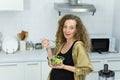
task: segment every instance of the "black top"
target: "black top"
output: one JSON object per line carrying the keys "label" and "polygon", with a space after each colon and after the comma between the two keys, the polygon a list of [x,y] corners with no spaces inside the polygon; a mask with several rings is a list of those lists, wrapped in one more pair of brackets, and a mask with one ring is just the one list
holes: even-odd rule
{"label": "black top", "polygon": [[[61,69],[55,69],[53,68],[50,75],[50,80],[74,80],[74,77],[73,72],[67,70]],[[57,55],[62,56],[66,59],[63,61],[63,64],[67,65],[74,66],[73,60],[72,57],[72,50],[73,46],[76,41],[72,44],[72,45],[70,49],[64,54],[61,53],[61,52]]]}

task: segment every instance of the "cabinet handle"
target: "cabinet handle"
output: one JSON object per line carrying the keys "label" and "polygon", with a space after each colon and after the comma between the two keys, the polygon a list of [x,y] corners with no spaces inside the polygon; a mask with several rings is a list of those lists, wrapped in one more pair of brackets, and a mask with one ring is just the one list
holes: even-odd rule
{"label": "cabinet handle", "polygon": [[120,72],[120,70],[113,70],[116,72]]}
{"label": "cabinet handle", "polygon": [[26,64],[29,65],[38,65],[38,63],[28,63],[30,64]]}
{"label": "cabinet handle", "polygon": [[17,66],[17,64],[1,64],[0,66]]}
{"label": "cabinet handle", "polygon": [[120,60],[108,60],[108,62],[113,62],[118,61],[116,62],[120,61]]}

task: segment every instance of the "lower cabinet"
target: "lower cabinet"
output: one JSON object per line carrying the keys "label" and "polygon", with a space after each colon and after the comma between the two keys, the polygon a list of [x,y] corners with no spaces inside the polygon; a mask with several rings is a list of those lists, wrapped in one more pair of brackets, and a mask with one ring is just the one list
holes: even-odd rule
{"label": "lower cabinet", "polygon": [[0,63],[0,80],[24,80],[24,73],[23,75],[24,69],[23,64],[19,63],[21,64],[13,63]]}
{"label": "lower cabinet", "polygon": [[106,59],[98,59],[92,60],[93,68],[94,66],[94,71],[91,73],[87,75],[86,80],[99,80],[99,78],[98,71],[102,70],[104,68],[104,64],[108,64],[108,69],[114,71],[115,73],[115,80],[120,80],[120,75],[119,77],[120,73],[120,59],[118,58],[110,58]]}
{"label": "lower cabinet", "polygon": [[41,62],[43,61],[39,62],[30,62],[16,63],[0,63],[0,80],[47,80],[48,75],[51,69],[48,65],[48,62],[46,61]]}
{"label": "lower cabinet", "polygon": [[113,71],[115,71],[115,80],[120,80],[120,59],[108,59],[107,62],[109,66],[109,70],[110,69]]}
{"label": "lower cabinet", "polygon": [[41,80],[41,62],[28,62],[26,63],[0,63],[0,80]]}
{"label": "lower cabinet", "polygon": [[24,72],[25,70],[25,74],[24,77],[25,75],[25,80],[41,80],[41,62],[28,62],[26,63],[25,64],[25,68]]}
{"label": "lower cabinet", "polygon": [[86,76],[86,80],[98,80],[99,76],[98,78],[98,71],[102,69],[103,69],[103,62],[105,61],[101,60],[92,60],[92,63],[94,71]]}
{"label": "lower cabinet", "polygon": [[[46,61],[42,61],[40,62],[31,62],[15,63],[0,63],[0,80],[47,80],[48,76],[48,73],[49,75],[51,69],[48,65],[48,62]],[[86,80],[99,80],[98,77],[99,79],[98,71],[102,70],[104,66],[104,64],[108,64],[108,68],[113,71],[115,71],[115,80],[120,80],[120,59],[118,58],[110,58],[106,59],[92,59],[92,63],[94,68],[94,71],[86,76]]]}
{"label": "lower cabinet", "polygon": [[99,80],[98,77],[98,72],[93,72],[91,73],[86,76],[86,80]]}
{"label": "lower cabinet", "polygon": [[48,62],[46,61],[44,62],[42,62],[41,73],[42,71],[41,80],[47,80],[49,74],[51,69],[48,65]]}

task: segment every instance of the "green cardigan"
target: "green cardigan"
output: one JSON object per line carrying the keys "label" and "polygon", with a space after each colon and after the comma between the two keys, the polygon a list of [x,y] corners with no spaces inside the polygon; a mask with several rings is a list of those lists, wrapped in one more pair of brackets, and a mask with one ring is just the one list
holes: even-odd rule
{"label": "green cardigan", "polygon": [[[72,54],[73,62],[74,60],[74,65],[76,69],[74,73],[74,80],[85,80],[86,75],[91,72],[93,71],[93,65],[92,67],[91,62],[89,58],[88,54],[83,46],[83,43],[81,41],[77,41],[74,45],[73,47]],[[57,53],[55,54],[58,54],[60,52],[63,45],[61,45]],[[48,79],[49,80],[49,76]]]}

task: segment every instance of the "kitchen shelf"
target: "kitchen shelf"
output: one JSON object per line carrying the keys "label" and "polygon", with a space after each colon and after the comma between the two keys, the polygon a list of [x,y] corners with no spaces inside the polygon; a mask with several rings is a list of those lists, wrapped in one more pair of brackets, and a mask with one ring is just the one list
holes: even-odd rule
{"label": "kitchen shelf", "polygon": [[59,13],[60,16],[61,14],[61,12],[92,12],[94,14],[92,14],[93,16],[96,11],[96,8],[93,6],[95,5],[83,3],[75,5],[71,5],[68,3],[54,3],[54,7]]}

